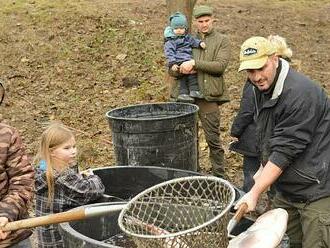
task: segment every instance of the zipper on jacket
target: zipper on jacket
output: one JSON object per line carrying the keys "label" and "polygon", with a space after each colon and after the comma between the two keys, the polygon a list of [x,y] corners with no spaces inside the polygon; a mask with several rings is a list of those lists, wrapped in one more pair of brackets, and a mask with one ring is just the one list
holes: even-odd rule
{"label": "zipper on jacket", "polygon": [[320,184],[320,180],[314,177],[312,177],[308,175],[306,175],[302,172],[301,172],[298,170],[294,168],[293,168],[296,173],[300,176],[306,179],[316,182],[318,184]]}

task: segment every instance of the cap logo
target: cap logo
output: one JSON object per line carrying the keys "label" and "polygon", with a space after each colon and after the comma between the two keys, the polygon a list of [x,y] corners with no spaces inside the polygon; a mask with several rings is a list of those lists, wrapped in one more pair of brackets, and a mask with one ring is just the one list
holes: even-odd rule
{"label": "cap logo", "polygon": [[244,50],[243,55],[248,56],[252,55],[257,54],[258,50],[254,48],[248,48]]}

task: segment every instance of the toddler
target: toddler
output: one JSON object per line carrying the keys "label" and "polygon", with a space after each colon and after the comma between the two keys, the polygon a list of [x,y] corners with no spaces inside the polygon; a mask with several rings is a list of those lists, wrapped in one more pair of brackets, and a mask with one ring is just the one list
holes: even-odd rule
{"label": "toddler", "polygon": [[[192,48],[204,48],[206,47],[205,43],[198,39],[193,37],[189,34],[187,34],[187,30],[188,26],[186,16],[179,12],[177,12],[169,17],[170,25],[171,26],[167,26],[164,31],[165,42],[164,47],[164,51],[167,62],[169,69],[173,71],[178,72],[181,64],[192,59]],[[192,74],[181,74],[178,78],[180,85],[178,101],[185,102],[189,102],[193,103],[195,98],[204,98],[199,89],[197,78],[197,73]]]}

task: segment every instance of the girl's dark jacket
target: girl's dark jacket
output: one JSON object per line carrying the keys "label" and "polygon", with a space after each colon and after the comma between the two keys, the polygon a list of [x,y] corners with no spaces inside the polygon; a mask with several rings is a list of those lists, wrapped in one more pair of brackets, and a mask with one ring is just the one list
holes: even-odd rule
{"label": "girl's dark jacket", "polygon": [[325,91],[318,85],[305,76],[290,69],[288,63],[281,59],[274,88],[270,99],[262,102],[262,93],[255,89],[256,101],[259,111],[257,122],[257,129],[259,144],[261,145],[262,161],[264,165],[269,160],[281,168],[283,172],[275,184],[277,190],[286,198],[294,202],[312,202],[330,195],[330,104],[329,99]]}
{"label": "girl's dark jacket", "polygon": [[255,98],[253,87],[254,87],[250,82],[246,82],[244,86],[241,100],[240,104],[240,108],[238,113],[234,119],[231,129],[231,136],[238,138],[238,140],[230,144],[229,149],[233,151],[237,152],[245,156],[258,157],[258,151],[256,137],[256,124],[255,119],[256,115]]}
{"label": "girl's dark jacket", "polygon": [[[90,175],[86,176],[82,175],[78,172],[78,166],[76,165],[68,168],[60,173],[54,173],[54,196],[50,204],[48,202],[48,185],[46,176],[46,164],[40,164],[36,171],[35,178],[36,199],[35,210],[36,217],[63,212],[78,206],[85,205],[102,197],[105,189],[101,179],[96,175]],[[65,247],[62,236],[60,232],[58,224],[53,224],[51,225],[36,227],[37,247],[40,248],[46,248],[50,247],[55,248],[61,248]],[[45,165],[44,167],[40,165]]]}

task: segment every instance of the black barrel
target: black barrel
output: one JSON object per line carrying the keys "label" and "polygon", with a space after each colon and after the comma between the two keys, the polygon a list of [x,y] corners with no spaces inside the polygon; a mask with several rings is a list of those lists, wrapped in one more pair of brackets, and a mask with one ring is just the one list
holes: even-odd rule
{"label": "black barrel", "polygon": [[105,194],[108,195],[113,196],[119,200],[128,200],[135,196],[139,193],[146,189],[155,185],[171,179],[183,177],[192,176],[202,175],[201,173],[197,172],[172,168],[159,167],[151,166],[111,166],[107,167],[104,167],[93,169],[93,173],[99,176],[105,186]]}
{"label": "black barrel", "polygon": [[[137,246],[133,243],[132,239],[124,234],[120,229],[118,225],[118,217],[121,211],[116,211],[103,216],[94,217],[86,220],[60,224],[60,230],[63,237],[65,248],[72,248],[81,247],[88,248],[136,248]],[[235,227],[230,238],[232,238],[243,232],[255,222],[249,218],[243,217]],[[285,234],[280,245],[276,248],[289,248],[289,237]],[[92,207],[99,206],[114,205],[119,203],[114,202],[112,203],[101,203],[86,205]],[[206,243],[205,247],[207,247]]]}
{"label": "black barrel", "polygon": [[198,106],[192,104],[180,103],[155,103],[151,104],[146,104],[136,105],[113,109],[106,114],[112,134],[112,142],[113,142],[117,165],[150,166],[157,166],[196,171],[198,163],[197,142],[197,118]]}
{"label": "black barrel", "polygon": [[[171,179],[190,176],[203,175],[197,172],[172,168],[157,167],[151,166],[110,166],[93,169],[93,173],[100,177],[105,186],[105,193],[111,200],[115,199],[127,201],[139,193],[148,188],[155,185]],[[65,247],[70,248],[82,247],[97,248],[110,247],[135,248],[131,240],[122,233],[117,223],[118,218],[120,211],[116,211],[105,216],[91,218],[91,219],[60,224],[60,229],[62,234]],[[97,206],[118,204],[118,202],[110,202],[108,203],[97,203],[91,204],[88,206]]]}
{"label": "black barrel", "polygon": [[[113,199],[125,200],[126,202],[139,193],[148,188],[155,185],[171,179],[189,176],[203,175],[201,173],[170,168],[166,168],[150,166],[140,166],[136,167],[124,166],[112,166],[93,169],[94,174],[98,175],[105,185],[105,193]],[[135,248],[135,246],[130,238],[123,234],[118,225],[118,218],[120,211],[116,211],[103,216],[95,217],[85,220],[59,224],[65,247],[70,248],[82,247],[87,248]],[[232,232],[231,238],[244,231],[253,224],[252,220],[244,217],[237,225]],[[108,202],[104,203],[94,203],[86,206],[99,206],[119,204],[123,202]],[[244,195],[242,191],[233,186],[235,189],[235,202]],[[288,237],[285,237],[279,247],[282,248],[287,248]],[[236,210],[233,210],[233,215]]]}

